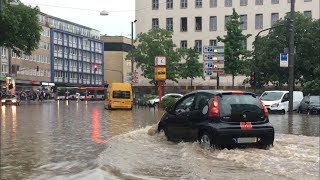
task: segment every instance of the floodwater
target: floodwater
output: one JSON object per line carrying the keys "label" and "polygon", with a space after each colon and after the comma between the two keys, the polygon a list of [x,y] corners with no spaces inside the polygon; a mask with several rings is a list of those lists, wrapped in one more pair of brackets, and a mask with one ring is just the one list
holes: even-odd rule
{"label": "floodwater", "polygon": [[62,101],[25,104],[17,107],[13,106],[1,106],[1,175],[1,179],[132,179],[319,179],[319,133],[320,117],[313,115],[270,115],[270,121],[274,125],[276,133],[274,147],[269,150],[264,150],[251,148],[227,150],[209,150],[201,148],[197,143],[178,143],[167,142],[163,134],[149,134],[154,131],[155,125],[163,113],[146,108],[136,108],[131,111],[108,111],[103,108],[103,102],[74,102]]}

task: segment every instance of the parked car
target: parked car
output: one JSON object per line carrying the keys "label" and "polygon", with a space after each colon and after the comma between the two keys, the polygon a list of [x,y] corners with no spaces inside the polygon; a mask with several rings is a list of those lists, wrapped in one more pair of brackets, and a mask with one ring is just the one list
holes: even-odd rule
{"label": "parked car", "polygon": [[[169,94],[164,94],[166,95],[162,96],[161,100],[162,99],[169,97],[172,97],[178,100],[179,99],[184,96],[182,94],[174,93],[167,93]],[[158,97],[148,100],[147,104],[150,106],[154,106],[158,105],[159,101],[159,96],[156,96]]]}
{"label": "parked car", "polygon": [[[260,97],[262,101],[265,105],[268,110],[268,111],[275,112],[280,112],[283,114],[285,114],[289,109],[289,91],[265,91]],[[303,93],[300,91],[293,91],[293,111],[298,110],[298,109],[303,98]]]}
{"label": "parked car", "polygon": [[18,96],[14,95],[4,95],[1,100],[1,105],[16,105],[16,106],[20,105],[20,98],[19,100]]}
{"label": "parked car", "polygon": [[266,149],[272,147],[274,140],[274,128],[270,123],[268,117],[268,112],[266,108],[259,98],[254,93],[237,91],[224,91],[203,90],[199,91],[194,91],[184,96],[175,103],[174,107],[167,108],[165,113],[158,124],[158,132],[164,132],[168,140],[173,141],[197,141],[201,144],[207,147],[224,147],[245,146],[251,145]]}
{"label": "parked car", "polygon": [[320,114],[320,96],[305,96],[301,102],[300,105],[298,112],[301,113],[316,114]]}

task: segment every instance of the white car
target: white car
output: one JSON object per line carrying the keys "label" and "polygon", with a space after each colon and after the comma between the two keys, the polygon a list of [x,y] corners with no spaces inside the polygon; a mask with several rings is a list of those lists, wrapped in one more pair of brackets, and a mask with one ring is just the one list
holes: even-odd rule
{"label": "white car", "polygon": [[14,105],[19,106],[20,104],[20,98],[19,100],[18,96],[14,95],[6,95],[2,97],[1,101],[1,105]]}
{"label": "white car", "polygon": [[[289,91],[265,91],[260,97],[261,100],[265,105],[268,110],[272,112],[282,112],[284,115],[287,111],[288,113],[289,105]],[[298,109],[303,98],[303,93],[300,91],[293,91],[293,110],[298,110]]]}
{"label": "white car", "polygon": [[[182,94],[174,93],[167,93],[169,94],[165,94],[164,97],[163,95],[161,99],[163,100],[163,99],[168,97],[172,97],[178,100],[179,99],[184,96]],[[156,98],[148,100],[147,104],[151,106],[154,106],[158,104],[159,102],[159,97],[157,96]]]}

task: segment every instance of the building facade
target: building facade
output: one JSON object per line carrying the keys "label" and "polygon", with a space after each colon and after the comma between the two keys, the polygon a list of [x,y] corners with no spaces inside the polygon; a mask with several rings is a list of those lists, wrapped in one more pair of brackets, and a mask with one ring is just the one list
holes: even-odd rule
{"label": "building facade", "polygon": [[57,87],[65,87],[72,86],[70,87],[91,86],[103,86],[104,82],[104,75],[103,69],[104,65],[103,44],[100,40],[100,32],[94,29],[77,24],[58,18],[44,14],[41,14],[41,18],[51,30],[50,44],[51,48],[50,52],[51,58],[50,60],[51,64],[51,81],[54,82]]}
{"label": "building facade", "polygon": [[126,59],[128,54],[130,53],[131,47],[131,39],[121,36],[101,36],[101,39],[104,43],[104,77],[105,81],[109,83],[116,82],[127,82],[131,83],[131,61],[130,59]]}
{"label": "building facade", "polygon": [[[54,85],[51,83],[50,68],[50,29],[42,25],[42,30],[41,35],[38,47],[35,51],[33,51],[31,55],[26,55],[22,53],[19,56],[11,50],[10,53],[8,48],[2,48],[1,65],[2,69],[1,73],[3,78],[2,79],[2,89],[6,89],[9,83],[14,83],[14,88],[13,86],[14,91],[30,90],[41,86],[42,85],[47,85],[45,86]],[[9,61],[11,61],[11,75],[9,75]]]}
{"label": "building facade", "polygon": [[[218,36],[226,35],[225,25],[232,12],[233,7],[240,16],[241,28],[244,34],[253,34],[245,43],[247,49],[251,50],[255,35],[260,31],[264,29],[269,28],[278,20],[286,15],[290,10],[290,0],[136,0],[136,34],[149,31],[151,28],[158,27],[173,31],[173,41],[177,47],[185,48],[196,47],[200,53],[202,53],[203,46],[212,45],[222,45],[217,40]],[[295,10],[315,19],[319,19],[319,14],[320,0],[295,0]],[[198,84],[208,85],[214,84],[214,81],[207,80],[202,83],[200,78]],[[221,84],[228,84],[231,80],[225,77],[221,77]],[[243,78],[236,77],[236,84],[242,84]],[[199,59],[203,62],[202,54]]]}

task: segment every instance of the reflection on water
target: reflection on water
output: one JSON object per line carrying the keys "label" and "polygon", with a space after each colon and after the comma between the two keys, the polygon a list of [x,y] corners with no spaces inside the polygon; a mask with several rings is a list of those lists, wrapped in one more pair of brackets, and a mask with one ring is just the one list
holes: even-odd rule
{"label": "reflection on water", "polygon": [[[25,177],[45,175],[43,179],[55,175],[78,173],[86,169],[91,169],[97,167],[96,159],[101,152],[105,149],[105,143],[110,137],[152,124],[157,121],[158,117],[146,110],[120,111],[108,111],[104,109],[103,102],[71,101],[59,101],[57,102],[29,103],[17,107],[13,106],[1,106],[1,114],[1,172],[0,179],[20,179]],[[134,122],[142,120],[144,122]]]}

